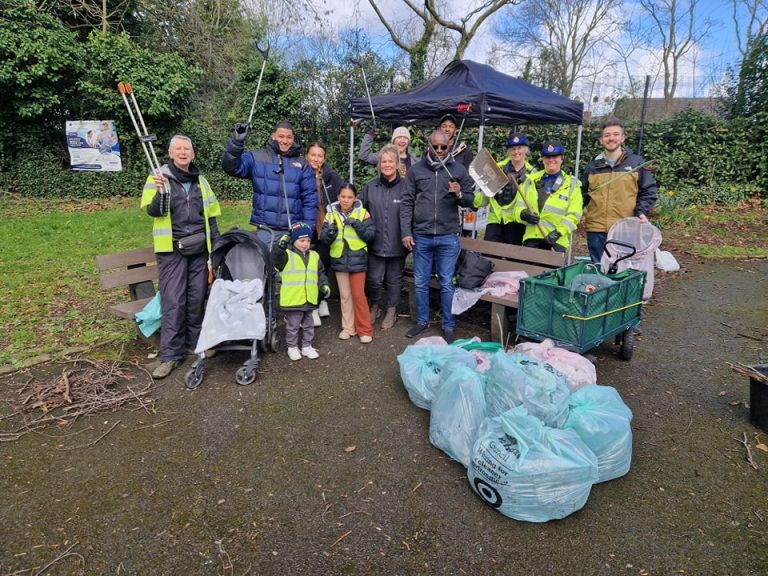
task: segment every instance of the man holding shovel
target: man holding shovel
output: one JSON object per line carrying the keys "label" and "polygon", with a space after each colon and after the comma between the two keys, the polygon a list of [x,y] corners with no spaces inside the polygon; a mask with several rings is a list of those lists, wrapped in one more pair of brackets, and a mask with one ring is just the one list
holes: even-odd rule
{"label": "man holding shovel", "polygon": [[590,257],[593,263],[599,264],[602,256],[609,229],[617,220],[634,216],[645,222],[649,212],[657,201],[658,189],[655,178],[642,157],[623,145],[626,136],[623,126],[617,118],[609,118],[602,126],[599,141],[604,150],[588,164],[582,176],[582,187],[585,193],[584,202],[584,226],[587,233],[587,240]]}
{"label": "man holding shovel", "polygon": [[406,333],[407,337],[414,338],[429,329],[429,284],[434,262],[440,286],[443,338],[449,343],[454,341],[455,320],[451,310],[454,291],[453,279],[456,262],[460,249],[459,235],[461,231],[459,208],[473,206],[473,182],[466,169],[450,155],[450,138],[446,133],[438,130],[431,134],[423,158],[409,170],[402,192],[400,207],[400,226],[402,242],[406,249],[413,252],[415,293],[417,309],[416,323]]}

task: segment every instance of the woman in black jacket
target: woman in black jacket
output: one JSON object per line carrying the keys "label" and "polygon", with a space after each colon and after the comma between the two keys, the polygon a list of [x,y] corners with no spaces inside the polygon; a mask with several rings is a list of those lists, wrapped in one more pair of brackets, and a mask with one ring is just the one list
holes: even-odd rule
{"label": "woman in black jacket", "polygon": [[368,294],[371,307],[371,318],[374,323],[382,311],[387,310],[380,328],[389,330],[397,321],[397,308],[402,288],[402,273],[407,253],[401,241],[400,216],[400,201],[404,180],[400,177],[398,149],[393,146],[386,146],[379,152],[379,176],[367,183],[361,195],[363,206],[367,209],[376,225],[375,237],[368,247]]}

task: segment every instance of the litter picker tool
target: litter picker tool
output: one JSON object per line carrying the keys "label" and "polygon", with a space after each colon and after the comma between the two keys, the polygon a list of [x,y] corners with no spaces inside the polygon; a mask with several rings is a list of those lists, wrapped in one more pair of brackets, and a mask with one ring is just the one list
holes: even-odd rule
{"label": "litter picker tool", "polygon": [[281,186],[283,192],[285,204],[286,213],[288,222],[289,231],[292,227],[291,216],[290,211],[289,202],[285,177],[283,161],[284,162],[282,154],[281,153],[278,157],[278,169],[273,171],[278,174],[279,174],[280,178]]}
{"label": "litter picker tool", "polygon": [[608,185],[617,180],[621,179],[627,175],[632,174],[642,169],[646,169],[647,166],[650,171],[652,169],[649,167],[657,162],[656,158],[642,163],[628,171],[622,172],[592,189],[590,191],[595,191],[600,189]]}
{"label": "litter picker tool", "polygon": [[427,144],[434,154],[434,155],[438,160],[449,176],[451,182],[456,182],[457,180],[452,174],[443,160],[438,154],[431,142]]}
{"label": "litter picker tool", "polygon": [[371,97],[364,66],[361,60],[356,59],[351,61],[360,67],[362,74],[369,104],[371,112],[372,123],[374,130],[376,127],[376,122],[374,110]]}
{"label": "litter picker tool", "polygon": [[261,54],[263,59],[260,72],[257,83],[257,85],[249,115],[247,124],[250,126],[253,117],[264,72],[267,60],[269,55],[270,47],[268,39],[264,48],[257,42],[256,47],[257,51]]}
{"label": "litter picker tool", "polygon": [[463,114],[461,123],[459,128],[455,136],[454,141],[454,149],[458,145],[462,130],[468,113],[472,111],[471,104],[469,103],[463,103],[458,105],[457,106],[457,112]]}
{"label": "litter picker tool", "polygon": [[[157,135],[148,133],[140,108],[137,101],[131,84],[126,82],[118,82],[118,90],[122,97],[147,159],[153,176],[160,172],[160,166],[153,144],[157,139]],[[159,191],[160,197],[160,213],[165,216],[168,212],[168,208],[170,192],[170,185],[167,178],[164,183],[163,189]]]}

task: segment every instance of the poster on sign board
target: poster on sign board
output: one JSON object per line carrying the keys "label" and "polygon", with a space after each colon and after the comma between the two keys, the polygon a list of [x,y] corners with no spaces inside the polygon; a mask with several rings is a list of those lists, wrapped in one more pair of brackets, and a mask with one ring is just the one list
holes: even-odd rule
{"label": "poster on sign board", "polygon": [[112,120],[79,120],[79,121],[66,121],[66,132],[67,144],[70,156],[71,169],[78,171],[122,171],[121,154],[119,140]]}

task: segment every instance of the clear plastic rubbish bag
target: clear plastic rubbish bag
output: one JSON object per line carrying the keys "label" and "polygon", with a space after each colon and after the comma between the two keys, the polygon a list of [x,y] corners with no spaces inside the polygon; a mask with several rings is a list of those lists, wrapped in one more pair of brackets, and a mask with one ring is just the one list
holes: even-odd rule
{"label": "clear plastic rubbish bag", "polygon": [[552,366],[522,354],[507,354],[501,351],[491,356],[491,367],[486,374],[487,379],[485,390],[488,416],[498,416],[512,408],[523,405],[527,408],[528,412],[550,427],[561,428],[567,416],[570,392],[563,375],[556,370]]}
{"label": "clear plastic rubbish bag", "polygon": [[418,407],[429,410],[436,390],[440,382],[440,372],[448,364],[462,365],[475,369],[477,362],[471,352],[457,347],[442,345],[409,345],[402,354],[397,357],[400,368],[401,377],[411,400]]}
{"label": "clear plastic rubbish bag", "polygon": [[571,396],[569,414],[563,428],[574,430],[597,457],[598,465],[598,482],[605,482],[625,475],[630,469],[632,454],[632,432],[631,428],[632,412],[624,403],[619,394],[614,388],[608,386],[590,385],[574,391]]}
{"label": "clear plastic rubbish bag", "polygon": [[431,443],[453,459],[468,467],[471,457],[472,448],[479,428],[485,417],[484,377],[468,366],[455,367],[447,376],[443,372],[441,382],[432,402],[431,407],[429,438]]}
{"label": "clear plastic rubbish bag", "polygon": [[561,430],[547,427],[537,418],[528,414],[524,407],[517,407],[495,418],[486,418],[479,430],[468,469],[468,479],[473,490],[488,504],[509,518],[532,522],[544,522],[565,517],[584,507],[593,485],[598,479],[597,459],[574,430]]}

